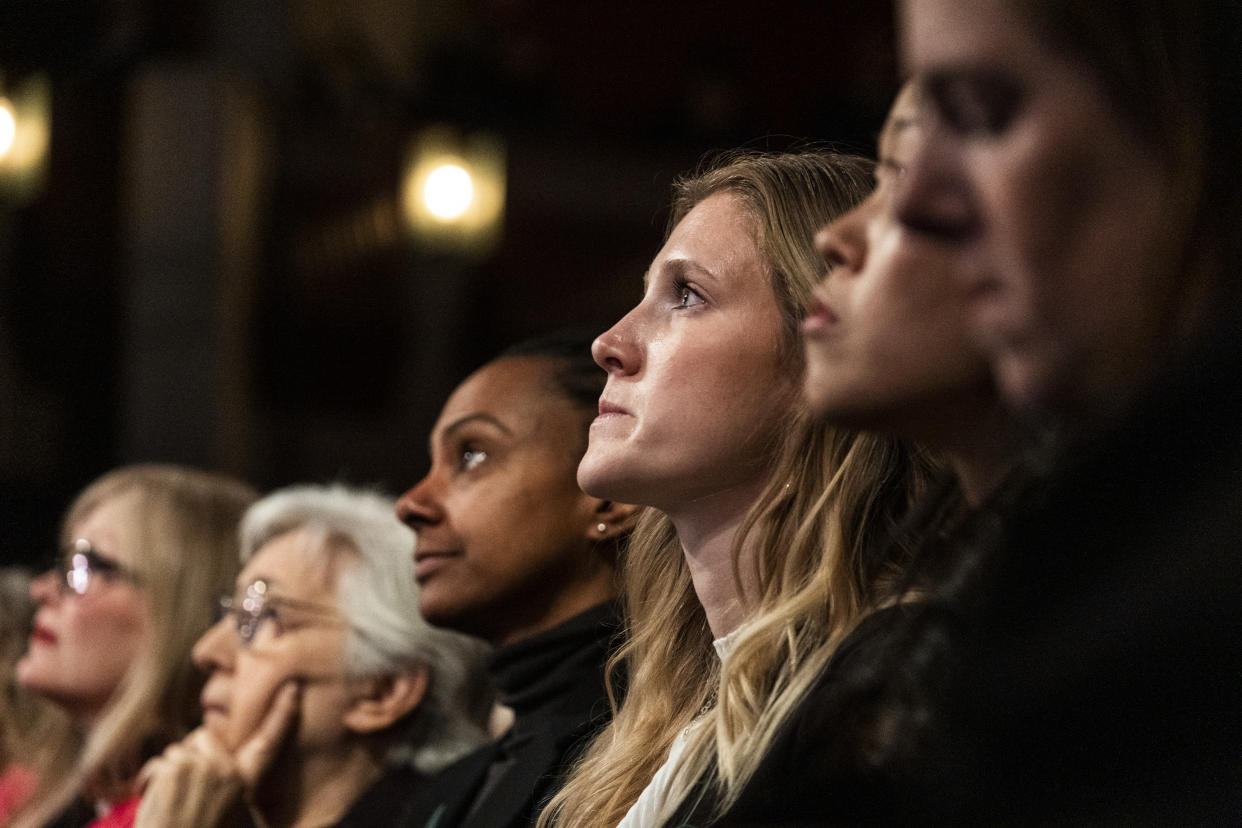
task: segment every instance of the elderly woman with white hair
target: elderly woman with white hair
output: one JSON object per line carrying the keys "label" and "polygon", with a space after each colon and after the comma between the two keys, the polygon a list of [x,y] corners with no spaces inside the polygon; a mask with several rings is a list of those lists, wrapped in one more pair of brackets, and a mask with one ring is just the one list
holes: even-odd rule
{"label": "elderly woman with white hair", "polygon": [[377,495],[336,487],[304,487],[279,490],[252,506],[241,525],[243,567],[233,596],[221,600],[222,618],[195,645],[194,661],[210,675],[202,693],[204,725],[149,764],[137,826],[244,824],[249,816],[259,825],[285,826],[382,824],[418,786],[420,780],[484,741],[490,698],[482,670],[483,646],[464,636],[430,627],[418,614],[412,556],[413,534],[393,517],[391,502]]}

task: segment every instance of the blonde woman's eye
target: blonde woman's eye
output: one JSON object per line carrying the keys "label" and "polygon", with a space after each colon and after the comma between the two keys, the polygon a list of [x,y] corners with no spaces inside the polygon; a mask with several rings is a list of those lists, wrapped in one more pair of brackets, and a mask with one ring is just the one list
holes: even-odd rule
{"label": "blonde woman's eye", "polygon": [[678,298],[678,309],[693,307],[704,303],[703,297],[696,291],[686,283],[678,283],[676,287]]}

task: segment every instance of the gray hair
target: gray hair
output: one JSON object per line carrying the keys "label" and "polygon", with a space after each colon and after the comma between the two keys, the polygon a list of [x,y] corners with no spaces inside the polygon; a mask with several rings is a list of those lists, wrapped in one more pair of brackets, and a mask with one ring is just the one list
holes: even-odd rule
{"label": "gray hair", "polygon": [[438,770],[486,740],[484,728],[491,703],[491,691],[483,669],[487,646],[476,639],[428,625],[418,612],[413,563],[414,534],[395,517],[393,501],[377,493],[337,485],[323,486],[303,485],[277,490],[251,506],[240,525],[241,559],[247,562],[264,544],[295,529],[306,534],[328,567],[343,547],[350,556],[336,577],[339,607],[351,627],[345,654],[345,673],[354,676],[378,676],[403,673],[422,665],[430,671],[429,687],[422,703],[394,728],[399,730],[390,761],[406,761],[424,774]]}

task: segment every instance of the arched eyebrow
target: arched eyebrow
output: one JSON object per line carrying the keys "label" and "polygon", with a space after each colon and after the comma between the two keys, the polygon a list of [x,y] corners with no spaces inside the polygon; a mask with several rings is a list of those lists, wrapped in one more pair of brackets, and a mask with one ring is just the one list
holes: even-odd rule
{"label": "arched eyebrow", "polygon": [[[718,278],[713,271],[701,264],[696,260],[683,255],[679,255],[665,260],[662,264],[662,269],[676,276],[686,278],[697,276],[704,278],[710,282],[714,281]],[[644,293],[649,286],[652,275],[652,269],[650,268],[644,273]]]}
{"label": "arched eyebrow", "polygon": [[446,426],[434,439],[444,440],[449,438],[466,426],[475,422],[486,422],[508,436],[512,436],[512,430],[494,416],[486,412],[476,412],[463,416]]}

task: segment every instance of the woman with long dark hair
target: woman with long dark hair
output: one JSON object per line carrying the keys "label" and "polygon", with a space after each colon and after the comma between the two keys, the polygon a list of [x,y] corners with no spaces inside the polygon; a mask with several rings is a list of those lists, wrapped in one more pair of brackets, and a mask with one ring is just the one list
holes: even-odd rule
{"label": "woman with long dark hair", "polygon": [[[925,754],[910,789],[921,813],[979,822],[1158,824],[1232,822],[1239,817],[1239,704],[1242,569],[1236,562],[1242,535],[1242,356],[1237,335],[1242,260],[1242,6],[1217,0],[1058,2],[908,0],[901,5],[904,60],[926,98],[926,136],[897,189],[898,221],[950,249],[957,279],[970,294],[970,326],[986,346],[997,384],[1010,404],[1053,436],[1050,449],[988,513],[1000,523],[991,542],[964,548],[942,595],[961,609],[961,628],[930,625],[920,645],[949,637],[956,642],[939,699],[944,736]],[[927,647],[915,646],[905,664],[916,663]]]}

